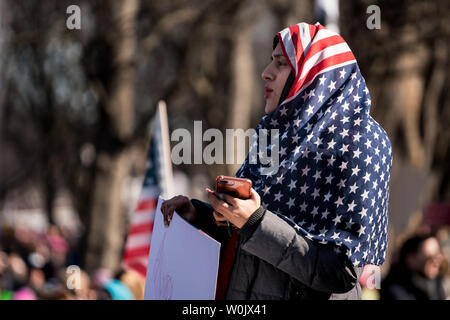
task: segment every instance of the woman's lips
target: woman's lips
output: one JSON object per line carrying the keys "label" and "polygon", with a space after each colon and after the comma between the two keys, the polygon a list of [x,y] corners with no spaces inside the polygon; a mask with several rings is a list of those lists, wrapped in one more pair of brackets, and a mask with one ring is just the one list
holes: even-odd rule
{"label": "woman's lips", "polygon": [[265,91],[264,98],[267,99],[270,95],[273,90],[269,88],[265,87]]}

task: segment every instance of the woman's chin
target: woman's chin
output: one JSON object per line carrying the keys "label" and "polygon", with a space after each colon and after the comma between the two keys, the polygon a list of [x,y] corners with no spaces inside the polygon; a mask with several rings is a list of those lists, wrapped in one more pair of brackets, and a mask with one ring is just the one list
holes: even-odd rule
{"label": "woman's chin", "polygon": [[271,103],[267,103],[265,107],[265,113],[268,114],[275,109],[272,105],[269,104]]}

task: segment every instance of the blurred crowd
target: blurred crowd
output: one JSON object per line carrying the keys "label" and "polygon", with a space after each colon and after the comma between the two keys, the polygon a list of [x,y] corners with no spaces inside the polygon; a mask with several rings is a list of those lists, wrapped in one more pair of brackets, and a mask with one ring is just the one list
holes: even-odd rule
{"label": "blurred crowd", "polygon": [[[134,270],[122,270],[114,275],[109,269],[99,269],[90,274],[79,268],[81,260],[78,236],[67,229],[52,225],[43,233],[18,228],[1,230],[0,253],[0,300],[140,300],[144,298],[145,279]],[[389,270],[382,278],[372,266],[367,266],[360,280],[363,290],[363,299],[402,300],[439,300],[450,299],[450,272],[449,268],[450,246],[450,227],[444,227],[437,230],[421,229],[404,239],[395,251],[389,262]]]}
{"label": "blurred crowd", "polygon": [[97,269],[92,275],[77,267],[82,263],[78,246],[79,240],[77,236],[66,229],[51,225],[44,234],[19,228],[13,229],[9,228],[1,230],[0,251],[0,300],[133,300],[143,299],[144,295],[145,279],[133,270],[122,270],[115,274],[107,269]]}
{"label": "blurred crowd", "polygon": [[431,228],[423,226],[402,240],[394,252],[388,263],[383,266],[389,268],[382,277],[377,273],[377,269],[367,265],[360,280],[363,291],[363,299],[400,300],[450,300],[450,271],[449,267],[450,255],[450,228],[446,226],[438,228]]}

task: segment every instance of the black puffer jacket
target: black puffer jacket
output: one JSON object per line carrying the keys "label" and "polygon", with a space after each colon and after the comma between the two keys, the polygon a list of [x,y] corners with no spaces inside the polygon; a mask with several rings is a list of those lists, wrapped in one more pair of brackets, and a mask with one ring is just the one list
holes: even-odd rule
{"label": "black puffer jacket", "polygon": [[[235,261],[232,268],[226,294],[226,300],[304,300],[321,299],[344,300],[361,298],[361,290],[358,280],[362,272],[362,268],[356,268],[348,261],[343,261],[342,257],[335,254],[334,249],[313,242],[297,233],[295,229],[276,215],[271,212],[260,207],[240,230]],[[191,201],[198,213],[194,225],[222,243],[222,250],[229,237],[229,230],[225,227],[220,227],[215,224],[212,213],[214,209],[208,204],[193,198]]]}

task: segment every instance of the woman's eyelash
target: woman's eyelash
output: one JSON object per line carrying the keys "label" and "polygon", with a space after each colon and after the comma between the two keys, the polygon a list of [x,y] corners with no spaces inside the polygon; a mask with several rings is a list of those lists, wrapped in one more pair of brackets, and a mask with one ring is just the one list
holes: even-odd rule
{"label": "woman's eyelash", "polygon": [[[289,65],[285,62],[281,62],[281,61],[277,59],[276,61],[276,65],[279,66],[286,66]],[[272,56],[270,59],[272,61],[274,60]]]}

